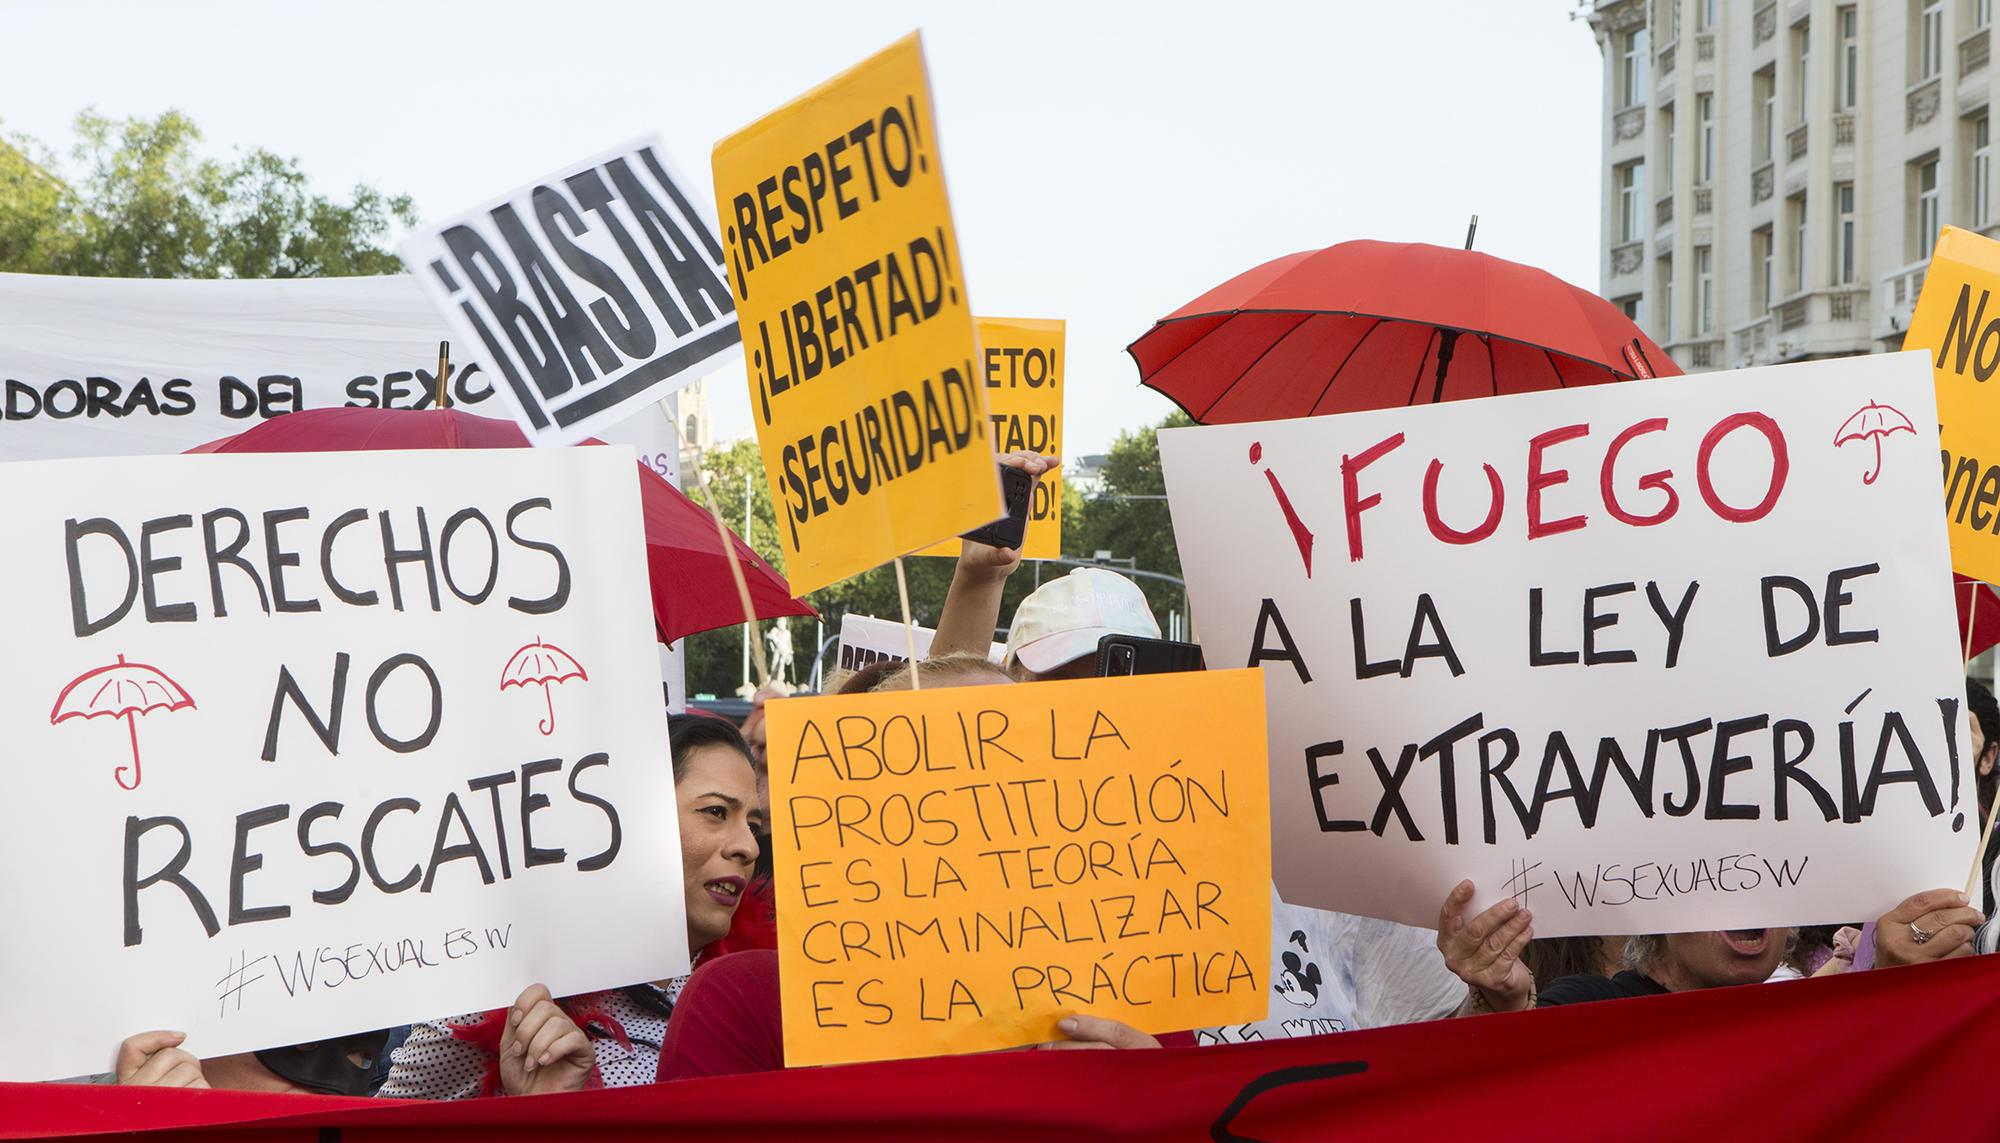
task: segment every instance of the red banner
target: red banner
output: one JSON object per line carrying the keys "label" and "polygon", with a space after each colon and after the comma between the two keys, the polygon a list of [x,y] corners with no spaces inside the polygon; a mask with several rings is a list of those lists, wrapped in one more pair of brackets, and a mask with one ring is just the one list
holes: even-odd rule
{"label": "red banner", "polygon": [[2000,1138],[2000,1106],[1990,1079],[2000,1048],[2000,958],[1978,957],[1936,965],[1257,1044],[1148,1052],[1010,1053],[816,1069],[531,1098],[429,1103],[96,1086],[0,1085],[0,1138],[143,1132],[158,1138],[361,1143],[699,1138],[729,1143],[809,1138],[818,1143],[875,1143],[886,1136],[968,1140],[1176,1140],[1457,1139],[1680,1139],[1698,1132],[1775,1131],[1774,1138],[1853,1138],[1878,1129],[1888,1138]]}

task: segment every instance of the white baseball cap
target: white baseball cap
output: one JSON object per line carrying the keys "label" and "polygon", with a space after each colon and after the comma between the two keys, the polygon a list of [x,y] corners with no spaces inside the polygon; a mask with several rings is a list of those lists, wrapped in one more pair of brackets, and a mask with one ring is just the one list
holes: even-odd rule
{"label": "white baseball cap", "polygon": [[1077,568],[1059,579],[1043,584],[1020,603],[1010,628],[1004,665],[1011,667],[1016,661],[1035,674],[1045,674],[1082,657],[1094,654],[1102,636],[1116,634],[1158,639],[1161,631],[1140,588],[1124,576],[1099,568]]}

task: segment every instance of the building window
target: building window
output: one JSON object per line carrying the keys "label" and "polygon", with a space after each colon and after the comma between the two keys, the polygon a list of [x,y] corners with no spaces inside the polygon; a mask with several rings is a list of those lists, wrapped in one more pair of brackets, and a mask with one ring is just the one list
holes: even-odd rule
{"label": "building window", "polygon": [[1640,295],[1631,295],[1617,300],[1615,303],[1623,315],[1636,323],[1639,317]]}
{"label": "building window", "polygon": [[1973,7],[1973,24],[1976,29],[1988,27],[1991,23],[1992,11],[1992,0],[1974,0]]}
{"label": "building window", "polygon": [[1834,184],[1833,195],[1836,209],[1835,258],[1836,280],[1838,284],[1853,284],[1856,280],[1857,241],[1855,209],[1855,186],[1850,182]]}
{"label": "building window", "polygon": [[1708,31],[1714,29],[1718,23],[1717,10],[1717,0],[1697,0],[1698,18],[1698,31]]}
{"label": "building window", "polygon": [[1639,241],[1643,233],[1644,188],[1642,174],[1643,164],[1637,161],[1619,165],[1615,168],[1618,193],[1618,242],[1623,243]]}
{"label": "building window", "polygon": [[1677,41],[1680,28],[1680,0],[1661,0],[1664,9],[1663,18],[1657,22],[1668,30],[1667,38],[1669,43]]}
{"label": "building window", "polygon": [[1914,255],[1913,262],[1927,261],[1931,256],[1940,224],[1939,161],[1933,157],[1916,164],[1916,199]]}
{"label": "building window", "polygon": [[1661,184],[1667,193],[1672,193],[1674,178],[1674,159],[1676,144],[1676,117],[1672,106],[1661,110],[1662,133],[1663,150],[1660,158],[1661,168]]}
{"label": "building window", "polygon": [[1803,22],[1796,26],[1793,33],[1795,88],[1796,102],[1793,119],[1794,125],[1803,124],[1808,116],[1810,57],[1810,22]]}
{"label": "building window", "polygon": [[1674,287],[1673,262],[1671,256],[1659,258],[1661,289],[1661,307],[1658,318],[1659,341],[1671,343],[1674,339],[1673,297]]}
{"label": "building window", "polygon": [[1807,199],[1803,194],[1788,199],[1793,236],[1790,253],[1790,286],[1793,293],[1803,292],[1806,288],[1807,210]]}
{"label": "building window", "polygon": [[1773,272],[1774,268],[1774,235],[1771,227],[1765,225],[1752,232],[1752,257],[1756,275],[1754,282],[1756,293],[1753,299],[1753,312],[1760,314],[1769,310],[1775,301]]}
{"label": "building window", "polygon": [[1702,336],[1710,335],[1714,328],[1714,282],[1712,248],[1708,246],[1695,247],[1695,261],[1697,296],[1697,335]]}
{"label": "building window", "polygon": [[1836,91],[1839,110],[1850,111],[1857,105],[1858,85],[1858,11],[1854,5],[1839,9],[1836,16],[1839,40],[1836,59]]}
{"label": "building window", "polygon": [[1916,34],[1918,81],[1928,80],[1941,74],[1943,51],[1942,28],[1942,0],[1919,0],[1921,5],[1918,15]]}
{"label": "building window", "polygon": [[1982,116],[1973,121],[1972,182],[1972,217],[1974,226],[1983,228],[1991,222],[1990,121],[1989,116]]}
{"label": "building window", "polygon": [[1776,80],[1774,67],[1766,67],[1752,76],[1753,100],[1759,116],[1754,134],[1753,144],[1757,166],[1774,159],[1778,146],[1776,136],[1777,119],[1776,108]]}
{"label": "building window", "polygon": [[1644,102],[1648,48],[1645,28],[1624,33],[1620,63],[1620,80],[1621,108],[1629,108]]}
{"label": "building window", "polygon": [[1715,141],[1714,98],[1713,94],[1702,94],[1697,96],[1698,139],[1697,182],[1704,185],[1712,183],[1714,178]]}

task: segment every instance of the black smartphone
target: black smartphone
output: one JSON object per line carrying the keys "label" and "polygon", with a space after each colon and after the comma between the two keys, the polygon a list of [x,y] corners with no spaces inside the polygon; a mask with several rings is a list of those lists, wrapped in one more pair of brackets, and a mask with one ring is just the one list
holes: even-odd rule
{"label": "black smartphone", "polygon": [[1036,478],[1021,469],[1003,465],[998,469],[1007,514],[998,520],[962,534],[963,539],[996,547],[1018,549],[1023,544]]}
{"label": "black smartphone", "polygon": [[1097,655],[1097,676],[1104,677],[1153,674],[1204,670],[1205,666],[1202,648],[1195,643],[1114,634],[1103,636],[1099,641]]}

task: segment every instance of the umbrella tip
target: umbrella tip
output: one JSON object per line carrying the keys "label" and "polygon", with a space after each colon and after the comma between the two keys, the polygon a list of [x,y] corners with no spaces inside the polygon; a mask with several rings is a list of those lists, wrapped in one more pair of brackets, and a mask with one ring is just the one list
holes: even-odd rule
{"label": "umbrella tip", "polygon": [[1473,248],[1474,238],[1478,224],[1479,217],[1476,213],[1471,215],[1466,236],[1464,248],[1469,251]]}

